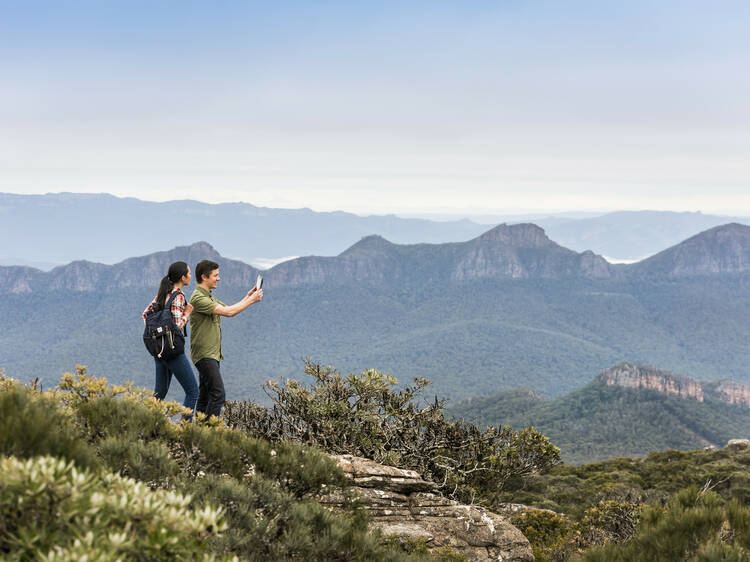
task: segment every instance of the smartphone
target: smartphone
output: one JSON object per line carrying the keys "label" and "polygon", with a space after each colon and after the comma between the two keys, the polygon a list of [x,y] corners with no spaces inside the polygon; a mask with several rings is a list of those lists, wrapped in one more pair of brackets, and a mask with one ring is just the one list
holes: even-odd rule
{"label": "smartphone", "polygon": [[257,277],[256,283],[255,286],[256,290],[258,290],[262,288],[263,282],[263,277],[259,274]]}

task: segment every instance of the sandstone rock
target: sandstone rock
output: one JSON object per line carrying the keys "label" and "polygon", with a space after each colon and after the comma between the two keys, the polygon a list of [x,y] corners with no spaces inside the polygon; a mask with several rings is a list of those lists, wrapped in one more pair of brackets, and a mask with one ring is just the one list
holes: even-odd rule
{"label": "sandstone rock", "polygon": [[729,404],[737,404],[750,407],[750,388],[746,385],[730,380],[722,380],[712,384],[712,389],[718,399]]}
{"label": "sandstone rock", "polygon": [[620,363],[602,372],[597,376],[597,380],[609,386],[617,386],[636,389],[640,388],[654,390],[666,394],[678,395],[682,398],[689,398],[701,402],[705,401],[701,384],[697,381],[688,377],[657,369],[651,367],[626,363]]}
{"label": "sandstone rock", "polygon": [[726,448],[733,449],[737,449],[746,448],[750,447],[750,440],[746,439],[732,439],[727,442]]}
{"label": "sandstone rock", "polygon": [[[476,506],[463,505],[439,495],[435,484],[424,480],[414,471],[385,466],[368,459],[346,455],[335,457],[344,471],[355,483],[354,490],[371,516],[371,526],[388,535],[426,541],[428,548],[435,549],[446,546],[465,556],[471,561],[489,561],[518,562],[535,560],[528,540],[505,517]],[[321,498],[322,502],[334,508],[343,501],[343,496],[332,494]]]}

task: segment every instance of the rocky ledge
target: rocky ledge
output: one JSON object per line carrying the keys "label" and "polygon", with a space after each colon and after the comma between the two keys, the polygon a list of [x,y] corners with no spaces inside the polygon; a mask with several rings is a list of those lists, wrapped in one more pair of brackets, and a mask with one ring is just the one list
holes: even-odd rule
{"label": "rocky ledge", "polygon": [[[371,460],[347,455],[334,457],[344,471],[354,481],[354,490],[371,516],[371,527],[379,530],[386,535],[425,541],[430,550],[448,546],[471,561],[534,561],[529,541],[506,518],[477,506],[463,505],[439,495],[435,484],[424,480],[417,472],[381,465]],[[344,500],[338,493],[321,498],[321,502],[335,509]]]}

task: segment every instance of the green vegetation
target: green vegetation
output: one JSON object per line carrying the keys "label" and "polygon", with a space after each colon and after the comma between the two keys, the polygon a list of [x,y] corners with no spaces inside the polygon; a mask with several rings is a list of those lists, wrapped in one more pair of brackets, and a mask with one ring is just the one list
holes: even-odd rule
{"label": "green vegetation", "polygon": [[[428,275],[441,273],[443,265],[439,262],[421,278],[393,285],[377,281],[355,285],[307,285],[291,288],[268,286],[262,305],[227,321],[224,336],[225,361],[222,367],[230,399],[266,400],[261,388],[267,379],[299,377],[300,358],[314,353],[314,359],[328,361],[347,373],[373,368],[404,378],[422,377],[433,381],[435,392],[454,401],[524,386],[553,398],[584,386],[600,371],[624,360],[653,365],[702,380],[726,378],[748,383],[750,324],[750,276],[721,276],[671,281],[503,280],[435,283]],[[143,387],[153,386],[153,364],[138,340],[143,327],[139,314],[153,296],[154,289],[123,288],[116,291],[90,293],[52,290],[32,295],[6,295],[0,322],[0,361],[8,374],[25,380],[60,373],[85,356],[90,368],[116,382],[131,380]],[[243,293],[227,279],[216,292],[223,301],[232,302]],[[47,387],[56,384],[57,375],[43,381]],[[174,398],[181,399],[181,389],[175,384]]]}
{"label": "green vegetation", "polygon": [[65,374],[55,389],[46,392],[0,377],[0,558],[14,560],[79,560],[86,554],[98,560],[202,559],[215,555],[218,559],[265,560],[421,560],[430,558],[424,553],[409,554],[367,531],[367,518],[353,502],[344,514],[335,514],[314,500],[318,493],[343,489],[349,483],[334,461],[317,449],[292,443],[270,443],[227,428],[214,418],[201,425],[173,422],[184,410],[179,404],[155,401],[148,392],[129,385],[111,386],[80,368],[76,374]]}
{"label": "green vegetation", "polygon": [[645,508],[641,515],[641,524],[636,535],[624,545],[608,544],[591,550],[582,557],[585,562],[677,562],[750,561],[750,509],[735,500],[725,504],[716,493],[690,486],[673,497],[666,508],[654,507]]}
{"label": "green vegetation", "polygon": [[427,479],[438,483],[451,495],[464,501],[472,501],[478,497],[489,498],[500,492],[510,479],[518,480],[549,468],[559,462],[559,450],[532,427],[518,432],[507,426],[480,430],[476,425],[449,421],[444,417],[442,400],[426,402],[422,393],[430,382],[416,378],[414,385],[395,390],[396,380],[375,370],[343,376],[331,367],[323,367],[308,360],[304,371],[314,379],[309,388],[294,380],[267,383],[267,391],[274,404],[270,410],[248,402],[229,402],[224,415],[228,424],[252,435],[278,441],[293,441],[317,446],[329,452],[367,457],[381,463],[415,470]]}
{"label": "green vegetation", "polygon": [[710,445],[721,447],[730,439],[750,437],[750,409],[743,406],[726,404],[706,395],[704,403],[650,390],[615,387],[595,381],[581,389],[553,400],[536,399],[526,391],[510,391],[462,402],[449,409],[448,414],[457,418],[483,425],[510,425],[516,427],[534,426],[561,449],[563,461],[571,463],[589,462],[624,456],[642,456],[654,451],[669,449],[695,449]]}
{"label": "green vegetation", "polygon": [[505,502],[518,502],[534,508],[512,518],[514,522],[530,540],[538,561],[584,560],[589,561],[613,561],[750,560],[748,541],[750,537],[750,447],[737,446],[715,451],[664,451],[652,454],[643,459],[622,458],[580,466],[560,465],[543,474],[534,475],[507,487],[499,496],[495,507]]}
{"label": "green vegetation", "polygon": [[[424,542],[387,539],[368,531],[367,516],[350,497],[341,513],[333,513],[315,500],[322,492],[345,491],[349,483],[333,460],[319,450],[364,455],[399,466],[419,469],[461,497],[473,499],[497,511],[508,502],[528,505],[511,520],[529,538],[538,561],[750,560],[750,447],[739,445],[719,450],[661,451],[640,459],[622,458],[586,465],[556,465],[557,452],[542,435],[532,429],[517,432],[509,428],[481,430],[471,424],[451,422],[443,416],[442,401],[424,401],[425,380],[397,390],[395,380],[375,370],[346,376],[308,361],[306,371],[314,380],[309,387],[292,380],[268,385],[273,405],[268,409],[252,403],[230,403],[225,418],[238,429],[227,428],[216,417],[198,424],[174,422],[184,411],[177,403],[159,402],[132,385],[117,386],[87,375],[84,368],[67,375],[49,392],[0,376],[0,558],[11,560],[77,560],[87,556],[103,560],[193,559],[240,560],[462,560],[448,549],[431,554]],[[518,400],[537,399],[517,392]]]}
{"label": "green vegetation", "polygon": [[622,458],[584,465],[561,465],[554,467],[544,474],[537,474],[508,487],[500,496],[499,500],[517,502],[569,515],[574,518],[581,518],[584,510],[602,501],[613,500],[655,504],[664,503],[670,495],[691,486],[702,486],[709,482],[713,490],[725,498],[734,498],[750,502],[750,449],[740,447],[717,450],[680,451],[672,450],[653,453],[642,459]]}
{"label": "green vegetation", "polygon": [[48,456],[38,456],[25,461],[12,457],[0,457],[0,552],[5,560],[167,560],[210,560],[215,558],[206,552],[208,539],[224,531],[227,527],[221,510],[207,506],[200,509],[189,509],[190,497],[168,490],[151,490],[145,484],[107,472],[92,472],[77,469],[74,463]]}

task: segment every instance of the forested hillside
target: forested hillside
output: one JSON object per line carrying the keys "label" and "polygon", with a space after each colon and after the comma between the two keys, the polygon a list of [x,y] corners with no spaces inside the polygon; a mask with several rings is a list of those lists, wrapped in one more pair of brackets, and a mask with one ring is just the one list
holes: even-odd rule
{"label": "forested hillside", "polygon": [[[236,318],[224,319],[225,376],[230,396],[263,399],[260,387],[265,379],[297,375],[305,355],[355,372],[374,365],[406,382],[416,375],[433,380],[435,392],[455,400],[525,386],[552,397],[584,386],[596,372],[622,360],[647,363],[704,380],[726,378],[750,383],[750,323],[750,275],[743,270],[670,277],[624,275],[629,270],[615,267],[608,278],[588,277],[595,259],[563,249],[523,224],[517,237],[502,241],[503,231],[463,245],[401,247],[385,242],[374,251],[353,250],[327,262],[305,258],[297,271],[310,271],[313,277],[296,277],[286,264],[268,272],[264,300]],[[218,257],[209,245],[199,244],[107,266],[79,262],[47,274],[15,268],[0,268],[0,276],[7,287],[27,275],[19,290],[6,295],[0,322],[0,363],[10,375],[53,381],[64,371],[85,359],[92,368],[118,382],[132,380],[149,387],[153,368],[140,340],[142,329],[140,313],[155,293],[157,282],[170,261],[209,256],[223,264],[217,296],[226,303],[241,298],[257,272],[247,265]],[[516,279],[501,272],[514,263],[525,276]],[[451,278],[451,271],[482,273],[461,279]],[[748,246],[739,245],[737,252],[747,252]],[[743,264],[728,258],[720,263]]]}
{"label": "forested hillside", "polygon": [[711,395],[702,396],[702,401],[642,388],[626,388],[608,385],[599,378],[580,389],[552,400],[532,396],[528,391],[508,391],[464,401],[447,410],[452,416],[483,425],[510,425],[516,427],[533,426],[549,437],[556,446],[560,447],[564,461],[570,463],[594,462],[617,457],[635,457],[666,449],[693,450],[709,446],[722,447],[732,438],[750,438],[750,408],[744,405],[729,404]]}

